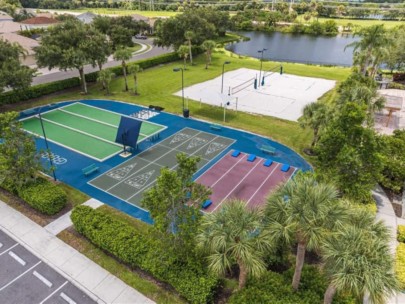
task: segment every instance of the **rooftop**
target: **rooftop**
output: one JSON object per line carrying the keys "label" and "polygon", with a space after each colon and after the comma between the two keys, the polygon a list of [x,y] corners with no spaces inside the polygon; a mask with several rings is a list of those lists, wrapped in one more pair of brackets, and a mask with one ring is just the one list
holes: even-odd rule
{"label": "rooftop", "polygon": [[27,19],[21,22],[23,24],[31,24],[35,25],[48,24],[58,23],[59,22],[55,19],[47,17],[41,16],[39,17],[35,17]]}

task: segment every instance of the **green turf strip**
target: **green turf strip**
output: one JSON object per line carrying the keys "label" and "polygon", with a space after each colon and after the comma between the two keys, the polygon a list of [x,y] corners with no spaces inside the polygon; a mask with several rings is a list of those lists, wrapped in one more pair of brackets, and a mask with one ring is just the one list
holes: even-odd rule
{"label": "green turf strip", "polygon": [[[118,126],[122,115],[100,109],[94,107],[79,103],[75,103],[70,105],[62,108],[63,110],[91,118],[100,121],[117,126]],[[158,131],[163,129],[163,127],[158,125],[149,123],[144,121],[141,126],[140,133],[147,136],[153,134]]]}
{"label": "green turf strip", "polygon": [[[47,121],[43,121],[44,126],[47,138],[52,141],[60,144],[77,151],[91,156],[98,159],[103,159],[115,153],[119,152],[122,148],[118,146],[111,144],[81,133],[59,126]],[[38,118],[32,118],[22,122],[24,129],[40,136],[42,136],[42,132],[40,122]]]}
{"label": "green turf strip", "polygon": [[60,111],[52,111],[41,116],[45,119],[56,122],[57,123],[86,133],[92,135],[114,142],[116,137],[117,131],[117,127],[114,127],[100,123],[84,118],[75,115]]}

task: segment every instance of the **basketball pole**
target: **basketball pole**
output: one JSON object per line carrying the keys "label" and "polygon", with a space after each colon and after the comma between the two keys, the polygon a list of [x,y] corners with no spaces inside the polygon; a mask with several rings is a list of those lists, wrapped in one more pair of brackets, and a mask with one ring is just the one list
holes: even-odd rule
{"label": "basketball pole", "polygon": [[43,108],[39,108],[38,110],[38,114],[42,130],[44,138],[47,151],[48,157],[50,163],[52,174],[55,182],[56,181],[57,181],[55,170],[53,163],[52,157],[53,157],[51,152],[50,152],[46,135],[41,114],[41,109]]}

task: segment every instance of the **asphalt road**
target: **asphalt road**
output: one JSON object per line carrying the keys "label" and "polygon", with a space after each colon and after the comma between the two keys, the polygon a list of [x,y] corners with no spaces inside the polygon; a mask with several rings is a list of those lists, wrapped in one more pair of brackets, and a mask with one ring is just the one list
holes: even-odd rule
{"label": "asphalt road", "polygon": [[[76,70],[69,70],[67,71],[58,71],[53,73],[41,75],[33,78],[32,85],[42,84],[74,77],[79,77],[79,72]],[[134,42],[137,42],[150,45],[152,48],[146,52],[134,55],[129,62],[149,58],[154,57],[163,54],[171,52],[171,49],[156,47],[153,46],[153,39],[148,39],[146,40],[134,40]],[[103,65],[106,67],[111,67],[120,65],[122,63],[119,61],[110,61]],[[85,68],[85,73],[89,73],[91,72],[98,71],[98,67],[94,68],[90,65],[86,65]]]}
{"label": "asphalt road", "polygon": [[6,234],[4,231],[0,230],[0,303],[5,304],[54,304],[65,303],[74,304],[97,304],[90,297],[74,285],[68,280],[44,262],[34,255],[19,243]]}

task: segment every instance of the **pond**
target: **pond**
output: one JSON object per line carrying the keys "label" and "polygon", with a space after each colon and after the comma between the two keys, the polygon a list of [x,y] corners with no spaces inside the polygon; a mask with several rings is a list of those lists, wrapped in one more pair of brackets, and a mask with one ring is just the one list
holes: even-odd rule
{"label": "pond", "polygon": [[263,57],[265,59],[277,61],[292,62],[327,65],[351,66],[353,57],[353,48],[344,48],[349,44],[360,39],[351,35],[340,35],[332,37],[324,36],[314,36],[299,34],[289,34],[277,32],[272,33],[256,32],[239,32],[237,33],[250,38],[250,40],[235,43],[227,45],[226,49],[238,54],[253,57],[260,58],[259,50],[266,48]]}

